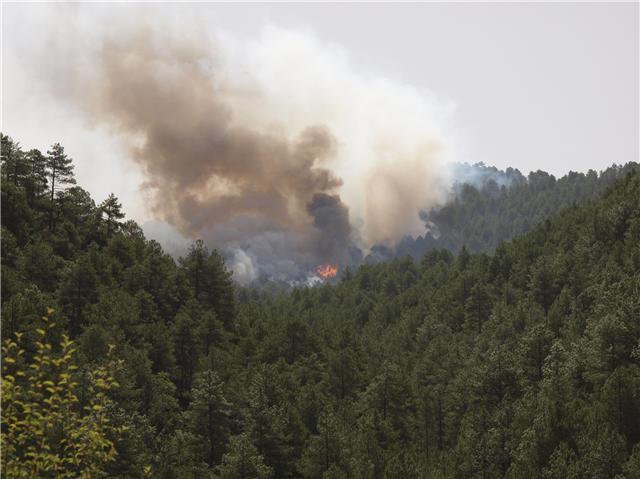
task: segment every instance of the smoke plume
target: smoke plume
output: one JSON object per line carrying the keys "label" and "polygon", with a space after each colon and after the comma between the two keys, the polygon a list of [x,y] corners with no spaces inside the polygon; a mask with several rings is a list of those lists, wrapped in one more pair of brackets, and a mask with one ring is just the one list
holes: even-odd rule
{"label": "smoke plume", "polygon": [[131,156],[145,176],[144,186],[155,218],[167,222],[192,239],[198,237],[226,252],[239,280],[247,282],[261,275],[285,279],[302,278],[319,263],[354,264],[375,244],[392,245],[407,234],[420,234],[425,228],[418,214],[441,198],[445,182],[443,164],[446,144],[438,124],[442,112],[430,95],[403,84],[357,74],[341,47],[321,43],[313,34],[268,27],[252,40],[237,40],[211,26],[188,30],[167,24],[129,24],[111,19],[108,29],[96,29],[84,43],[68,33],[57,39],[54,47],[66,54],[48,73],[55,94],[74,105],[92,125],[101,125],[127,143]]}

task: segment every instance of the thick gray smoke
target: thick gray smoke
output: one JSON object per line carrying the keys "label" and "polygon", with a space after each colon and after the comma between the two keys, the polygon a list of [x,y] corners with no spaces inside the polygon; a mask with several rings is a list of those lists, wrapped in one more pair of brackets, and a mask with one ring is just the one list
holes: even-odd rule
{"label": "thick gray smoke", "polygon": [[445,186],[444,156],[445,143],[438,127],[438,109],[426,93],[382,79],[362,77],[355,72],[340,47],[322,45],[313,35],[267,27],[254,41],[239,41],[205,26],[195,33],[169,21],[163,24],[127,26],[116,17],[109,20],[107,29],[89,32],[82,43],[69,31],[56,38],[55,48],[67,53],[57,64],[46,64],[53,92],[75,106],[91,124],[105,127],[127,143],[132,158],[142,171],[153,217],[172,225],[188,238],[200,238],[227,253],[238,280],[246,282],[264,275],[282,279],[304,279],[320,262],[343,266],[358,262],[373,244],[392,244],[407,234],[418,234],[425,228],[418,213],[441,199]]}
{"label": "thick gray smoke", "polygon": [[331,263],[348,264],[352,263],[349,248],[351,240],[351,226],[349,222],[349,215],[347,207],[342,203],[338,195],[330,195],[323,193],[315,193],[306,210],[313,219],[313,224],[316,229],[313,251],[316,251],[322,263]]}

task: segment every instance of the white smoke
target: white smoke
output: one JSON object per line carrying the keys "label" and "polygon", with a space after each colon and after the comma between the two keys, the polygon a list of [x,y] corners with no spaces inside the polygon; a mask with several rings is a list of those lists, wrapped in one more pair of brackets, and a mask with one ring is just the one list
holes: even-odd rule
{"label": "white smoke", "polygon": [[322,43],[318,37],[308,32],[292,31],[271,26],[266,28],[252,41],[244,43],[225,35],[217,45],[228,71],[227,81],[232,89],[242,85],[258,95],[239,94],[234,100],[233,108],[239,121],[249,120],[267,130],[273,128],[288,135],[292,140],[310,124],[324,124],[337,140],[336,154],[328,166],[344,182],[338,191],[342,200],[349,208],[352,223],[359,233],[362,247],[367,248],[374,244],[392,244],[407,234],[421,234],[425,227],[418,215],[419,211],[432,205],[440,199],[444,189],[446,172],[443,166],[447,159],[447,142],[441,126],[446,123],[447,109],[428,92],[381,77],[367,77],[358,73],[344,50],[336,45]]}
{"label": "white smoke", "polygon": [[[325,252],[335,245],[322,245],[317,236],[326,234],[315,225],[307,206],[316,193],[336,199],[335,214],[347,215],[351,231],[337,242],[344,250],[337,261],[346,264],[362,256],[356,249],[367,250],[377,244],[393,245],[406,235],[424,234],[425,226],[418,213],[429,209],[443,198],[448,186],[446,167],[450,148],[445,131],[449,110],[431,93],[383,76],[360,73],[344,48],[324,41],[315,33],[267,26],[250,39],[240,38],[214,25],[182,20],[178,15],[153,17],[153,22],[126,10],[73,7],[73,14],[55,14],[55,24],[47,14],[25,19],[22,29],[35,33],[40,41],[31,40],[23,53],[25,66],[49,95],[74,106],[93,126],[104,126],[128,144],[132,156],[146,175],[145,186],[155,218],[172,224],[189,237],[203,237],[221,250],[230,251],[230,262],[238,281],[248,282],[263,274],[275,277],[305,277],[319,257],[309,249],[322,246]],[[215,144],[222,134],[226,151],[218,154]],[[200,126],[191,130],[190,121]]]}
{"label": "white smoke", "polygon": [[233,253],[232,259],[229,265],[231,270],[233,271],[234,279],[241,284],[249,284],[257,278],[258,272],[251,257],[246,252],[241,249],[236,249]]}

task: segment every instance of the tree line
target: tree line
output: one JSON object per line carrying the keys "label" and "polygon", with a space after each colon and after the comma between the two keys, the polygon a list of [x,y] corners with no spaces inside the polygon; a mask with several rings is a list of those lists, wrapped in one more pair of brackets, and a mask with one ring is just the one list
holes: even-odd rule
{"label": "tree line", "polygon": [[448,201],[420,214],[428,231],[419,237],[405,237],[395,248],[376,247],[369,257],[371,262],[409,255],[418,261],[428,250],[444,248],[457,254],[463,246],[472,252],[492,252],[501,243],[526,233],[546,218],[571,205],[595,199],[620,178],[638,167],[637,163],[631,162],[624,165],[613,165],[598,173],[591,169],[587,173],[571,172],[559,178],[540,170],[524,175],[516,169],[508,168],[504,171],[481,164],[457,164],[452,167],[452,174],[455,179]]}

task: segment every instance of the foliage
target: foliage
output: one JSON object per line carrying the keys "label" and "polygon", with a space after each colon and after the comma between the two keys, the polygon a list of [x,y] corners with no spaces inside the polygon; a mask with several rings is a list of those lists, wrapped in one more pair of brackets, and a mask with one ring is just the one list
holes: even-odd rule
{"label": "foliage", "polygon": [[420,213],[428,230],[425,234],[415,238],[407,237],[392,251],[385,248],[377,248],[369,258],[370,260],[389,259],[393,256],[409,255],[417,259],[432,249],[445,248],[457,253],[464,247],[475,252],[491,252],[501,243],[528,232],[546,218],[567,207],[596,198],[616,181],[637,167],[637,162],[624,165],[613,165],[599,174],[592,170],[585,173],[571,172],[558,179],[543,171],[532,172],[526,177],[512,168],[502,171],[479,164],[474,165],[460,164],[454,165],[452,177],[460,179],[453,185],[451,196],[444,204]]}
{"label": "foliage", "polygon": [[268,479],[272,472],[270,468],[264,465],[262,458],[259,454],[246,433],[243,433],[230,439],[229,452],[224,455],[222,462],[219,468],[219,475],[220,479]]}
{"label": "foliage", "polygon": [[[55,324],[51,319],[51,311],[36,331],[35,351],[31,357],[27,352],[23,334],[16,333],[16,340],[6,339],[3,344],[2,390],[3,404],[2,429],[2,447],[3,471],[6,477],[28,477],[93,478],[103,470],[105,465],[114,459],[116,452],[112,438],[121,431],[110,422],[109,409],[114,405],[106,393],[118,386],[109,369],[114,365],[99,366],[87,372],[79,372],[75,355],[76,350],[73,342],[64,333],[57,349],[53,340]],[[87,375],[84,379],[86,390],[82,391],[79,383],[81,374]]]}
{"label": "foliage", "polygon": [[[8,476],[209,478],[216,477],[339,478],[636,478],[640,458],[640,172],[634,164],[556,179],[540,171],[525,178],[514,170],[460,186],[449,204],[426,218],[441,230],[424,250],[395,251],[414,255],[361,266],[334,283],[276,293],[237,288],[220,253],[197,241],[185,257],[175,262],[132,221],[124,221],[117,197],[97,205],[84,189],[56,182],[56,194],[51,199],[51,168],[34,149],[26,153],[8,137],[2,135],[2,334],[9,339],[3,352],[3,467]],[[30,404],[29,417],[38,427],[25,429],[26,413],[21,404]],[[65,447],[83,452],[68,461]],[[42,326],[49,305],[57,310]],[[61,421],[61,403],[69,410]]]}

